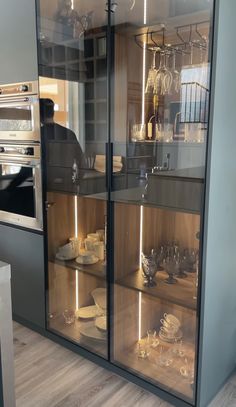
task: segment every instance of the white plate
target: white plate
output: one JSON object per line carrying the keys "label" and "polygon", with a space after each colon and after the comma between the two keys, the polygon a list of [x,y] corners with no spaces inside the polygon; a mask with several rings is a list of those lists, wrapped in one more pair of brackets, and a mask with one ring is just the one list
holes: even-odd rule
{"label": "white plate", "polygon": [[88,258],[85,262],[85,258],[84,260],[83,256],[79,256],[76,258],[76,262],[81,265],[90,265],[95,264],[99,261],[98,257],[97,257],[94,255],[90,257],[92,258],[88,260]]}
{"label": "white plate", "polygon": [[76,256],[71,257],[67,257],[63,256],[59,253],[56,253],[56,257],[55,255],[56,259],[57,259],[61,261],[67,261],[75,259]]}
{"label": "white plate", "polygon": [[83,307],[79,309],[75,312],[76,317],[79,318],[84,319],[88,319],[95,318],[97,316],[98,310],[96,305],[91,306]]}
{"label": "white plate", "polygon": [[107,337],[105,333],[102,332],[94,326],[94,323],[93,325],[85,327],[81,327],[80,332],[81,335],[86,338],[89,339],[100,341],[106,341]]}
{"label": "white plate", "polygon": [[99,330],[103,331],[107,331],[107,317],[103,316],[96,318],[95,325]]}
{"label": "white plate", "polygon": [[107,292],[106,288],[95,288],[91,293],[92,296],[96,305],[103,310],[106,310],[107,308]]}

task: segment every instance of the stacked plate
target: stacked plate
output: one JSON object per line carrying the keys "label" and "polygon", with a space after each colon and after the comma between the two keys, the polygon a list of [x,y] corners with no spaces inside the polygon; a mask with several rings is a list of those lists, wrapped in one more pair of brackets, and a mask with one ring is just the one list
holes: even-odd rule
{"label": "stacked plate", "polygon": [[179,340],[183,337],[182,332],[180,328],[181,324],[178,318],[177,318],[172,314],[166,314],[165,312],[163,320],[162,318],[161,321],[161,325],[162,325],[159,332],[159,336],[163,341],[170,342],[174,342]]}
{"label": "stacked plate", "polygon": [[95,288],[91,293],[95,303],[95,305],[79,308],[76,312],[76,317],[86,322],[86,320],[94,320],[82,325],[80,329],[80,334],[87,339],[101,341],[105,341],[107,338],[106,332],[107,330],[107,319],[106,315],[107,309],[107,292],[105,288]]}

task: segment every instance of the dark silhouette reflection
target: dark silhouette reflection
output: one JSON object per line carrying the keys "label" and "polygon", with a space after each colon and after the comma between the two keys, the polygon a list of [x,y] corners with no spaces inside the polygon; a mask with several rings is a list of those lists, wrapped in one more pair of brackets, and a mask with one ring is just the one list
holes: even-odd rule
{"label": "dark silhouette reflection", "polygon": [[40,99],[40,109],[41,131],[42,139],[44,150],[44,160],[47,172],[47,186],[48,190],[61,190],[73,192],[75,185],[78,185],[84,176],[85,160],[83,152],[74,132],[71,130],[59,124],[54,121],[54,104],[53,100],[44,98],[46,99]]}

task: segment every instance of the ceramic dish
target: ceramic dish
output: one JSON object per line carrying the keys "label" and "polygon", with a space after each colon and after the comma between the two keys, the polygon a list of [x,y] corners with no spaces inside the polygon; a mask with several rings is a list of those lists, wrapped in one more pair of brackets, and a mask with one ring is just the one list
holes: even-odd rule
{"label": "ceramic dish", "polygon": [[64,256],[59,253],[56,253],[56,257],[55,255],[56,259],[57,259],[61,261],[65,261],[74,260],[76,256],[72,256],[68,257]]}
{"label": "ceramic dish", "polygon": [[94,326],[94,323],[93,325],[84,327],[85,328],[81,327],[80,332],[81,336],[87,339],[95,340],[98,341],[102,341],[102,342],[106,341],[107,338],[105,333],[102,332]]}
{"label": "ceramic dish", "polygon": [[91,257],[90,258],[86,258],[82,256],[78,256],[76,259],[76,262],[81,265],[91,265],[95,264],[99,261],[98,257],[94,256],[96,255],[91,255]]}
{"label": "ceramic dish", "polygon": [[98,313],[97,307],[97,306],[95,305],[91,306],[83,307],[74,312],[77,318],[86,319],[91,319],[96,317]]}
{"label": "ceramic dish", "polygon": [[164,336],[160,330],[159,332],[159,338],[165,342],[174,343],[177,339],[177,341],[182,339],[183,335],[182,331],[180,329],[180,332],[179,330],[175,336],[169,336],[169,337],[165,335]]}
{"label": "ceramic dish", "polygon": [[106,288],[95,288],[91,293],[92,296],[96,305],[101,309],[104,311],[107,309],[107,292]]}
{"label": "ceramic dish", "polygon": [[95,324],[96,328],[97,328],[102,331],[104,332],[107,331],[107,317],[103,316],[96,318]]}

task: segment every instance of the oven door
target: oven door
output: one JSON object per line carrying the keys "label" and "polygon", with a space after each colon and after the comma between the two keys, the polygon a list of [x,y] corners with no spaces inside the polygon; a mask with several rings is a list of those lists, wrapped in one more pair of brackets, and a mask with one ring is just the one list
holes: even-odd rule
{"label": "oven door", "polygon": [[39,100],[37,95],[29,95],[25,96],[20,96],[5,97],[0,100],[0,140],[13,141],[13,142],[20,141],[27,141],[25,142],[34,141],[40,142],[40,125],[39,104]]}
{"label": "oven door", "polygon": [[43,230],[42,209],[42,198],[41,175],[41,169],[40,160],[16,160],[7,158],[9,160],[0,159],[0,222],[8,223],[31,229],[39,230]]}

